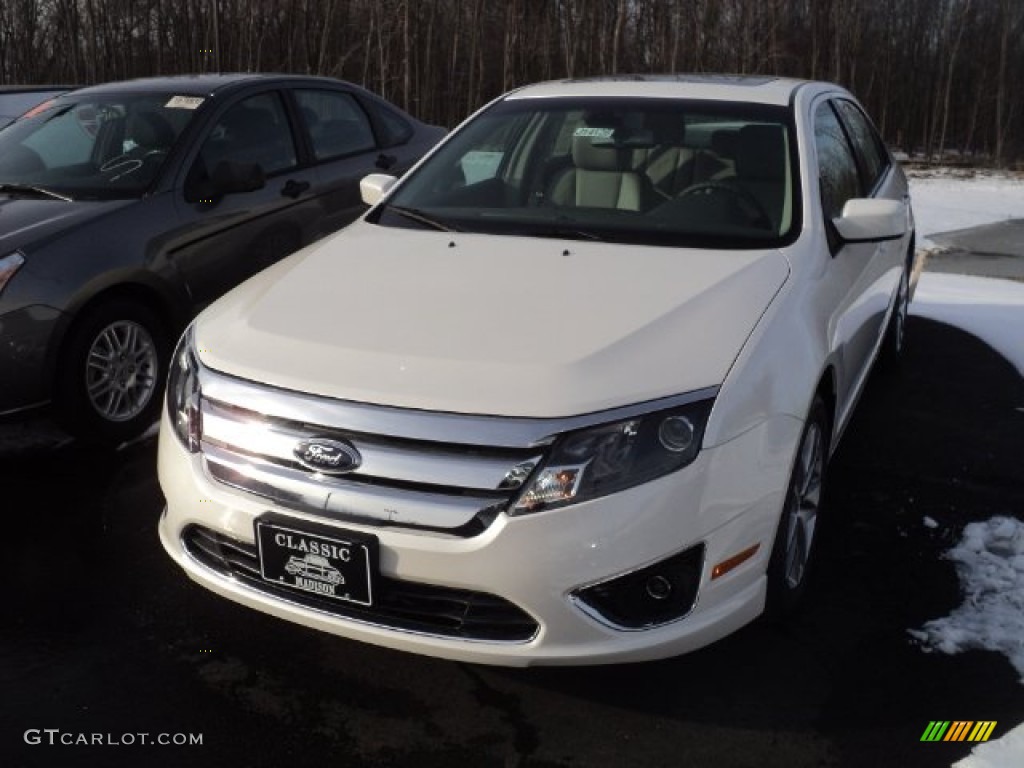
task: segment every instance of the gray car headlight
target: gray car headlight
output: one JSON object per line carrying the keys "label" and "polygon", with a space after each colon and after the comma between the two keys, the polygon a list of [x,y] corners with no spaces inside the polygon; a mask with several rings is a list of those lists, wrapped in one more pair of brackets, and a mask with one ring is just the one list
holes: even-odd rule
{"label": "gray car headlight", "polygon": [[20,252],[16,251],[7,255],[0,259],[0,294],[2,292],[9,281],[25,262],[24,256]]}
{"label": "gray car headlight", "polygon": [[548,458],[533,475],[532,479],[509,513],[518,515],[584,501],[620,491],[680,469],[693,461],[698,454],[713,400],[702,401],[613,423],[564,434],[557,439]]}
{"label": "gray car headlight", "polygon": [[181,443],[191,452],[199,452],[202,431],[200,402],[201,394],[199,379],[200,364],[195,351],[192,328],[190,325],[179,341],[169,367],[167,390],[167,404],[168,414],[174,431]]}

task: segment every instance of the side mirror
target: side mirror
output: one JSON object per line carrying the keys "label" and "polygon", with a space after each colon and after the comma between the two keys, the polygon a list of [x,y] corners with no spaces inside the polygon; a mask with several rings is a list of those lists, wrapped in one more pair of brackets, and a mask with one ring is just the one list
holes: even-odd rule
{"label": "side mirror", "polygon": [[906,234],[906,208],[901,202],[887,199],[851,199],[845,204],[841,216],[832,220],[836,230],[844,242],[854,243],[859,242],[874,242],[898,239]]}
{"label": "side mirror", "polygon": [[265,186],[265,179],[263,171],[260,165],[255,163],[240,163],[228,161],[221,161],[216,165],[211,176],[212,188],[218,196],[236,193],[243,193],[259,190]]}
{"label": "side mirror", "polygon": [[362,200],[366,205],[373,206],[377,204],[386,194],[396,182],[397,178],[393,176],[385,174],[371,174],[362,178],[360,182],[360,192]]}

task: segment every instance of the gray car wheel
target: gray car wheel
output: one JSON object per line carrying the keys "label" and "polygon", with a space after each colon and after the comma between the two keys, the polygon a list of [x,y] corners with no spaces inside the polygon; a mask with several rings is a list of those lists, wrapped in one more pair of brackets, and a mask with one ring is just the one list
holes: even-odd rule
{"label": "gray car wheel", "polygon": [[153,396],[157,386],[159,362],[155,344],[147,327],[132,320],[117,320],[102,328],[93,340],[86,354],[85,387],[90,404],[101,417],[113,422],[126,422],[142,413]]}
{"label": "gray car wheel", "polygon": [[113,444],[135,437],[146,429],[157,417],[167,361],[166,335],[159,318],[147,307],[135,301],[118,299],[91,309],[74,326],[63,350],[55,389],[58,418],[66,428],[78,437],[94,442]]}

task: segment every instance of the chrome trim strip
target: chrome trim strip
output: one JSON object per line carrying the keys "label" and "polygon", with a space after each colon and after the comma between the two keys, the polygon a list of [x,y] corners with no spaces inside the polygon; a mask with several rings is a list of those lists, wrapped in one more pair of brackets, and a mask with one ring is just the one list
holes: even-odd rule
{"label": "chrome trim strip", "polygon": [[427,411],[338,400],[279,388],[230,376],[200,365],[199,377],[202,396],[269,416],[380,436],[465,445],[507,448],[534,448],[548,445],[561,433],[638,416],[715,397],[720,387],[708,387],[688,393],[576,416],[553,418],[532,418],[461,414]]}
{"label": "chrome trim strip", "polygon": [[262,591],[231,574],[226,575],[212,568],[195,557],[190,551],[182,536],[181,548],[186,557],[194,564],[221,581],[229,582],[238,588],[287,605],[291,608],[329,617],[334,620],[349,622],[364,626],[377,628],[391,632],[458,643],[502,646],[525,645],[533,642],[540,633],[541,625],[533,616],[525,611],[522,612],[537,623],[537,628],[531,637],[521,640],[484,640],[476,638],[431,633],[409,629],[338,614],[305,605],[290,599]]}
{"label": "chrome trim strip", "polygon": [[[337,519],[376,524],[453,529],[468,524],[482,510],[497,504],[507,504],[506,498],[442,494],[398,489],[350,482],[342,478],[310,473],[278,465],[258,458],[239,455],[204,441],[202,447],[206,472],[215,481],[292,506]],[[215,465],[225,468],[243,478],[238,481],[227,479],[216,471]]]}
{"label": "chrome trim strip", "polygon": [[[448,487],[495,491],[512,468],[524,461],[540,462],[542,454],[498,457],[446,450],[441,446],[425,448],[395,444],[354,435],[344,435],[345,439],[355,446],[362,458],[361,466],[342,476],[354,479],[369,477]],[[330,437],[331,424],[320,430],[312,426],[302,431],[267,421],[248,420],[204,396],[202,403],[203,439],[225,447],[234,447],[271,461],[291,463],[295,461],[294,448],[300,441],[318,437]]]}

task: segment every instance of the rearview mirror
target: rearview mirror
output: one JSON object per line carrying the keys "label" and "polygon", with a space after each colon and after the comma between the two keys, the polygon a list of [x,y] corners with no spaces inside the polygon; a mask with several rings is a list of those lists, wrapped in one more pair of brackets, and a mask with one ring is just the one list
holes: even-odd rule
{"label": "rearview mirror", "polygon": [[218,196],[222,196],[227,194],[251,192],[262,188],[266,185],[263,171],[260,165],[255,163],[240,163],[228,161],[221,161],[216,165],[211,176],[213,187]]}
{"label": "rearview mirror", "polygon": [[832,220],[836,230],[844,242],[852,243],[861,242],[874,242],[898,239],[906,234],[906,208],[901,202],[887,199],[864,199],[850,199],[845,205],[841,216]]}
{"label": "rearview mirror", "polygon": [[362,200],[366,205],[372,206],[377,204],[386,194],[398,179],[393,176],[385,174],[371,174],[362,178],[360,182],[360,192]]}

